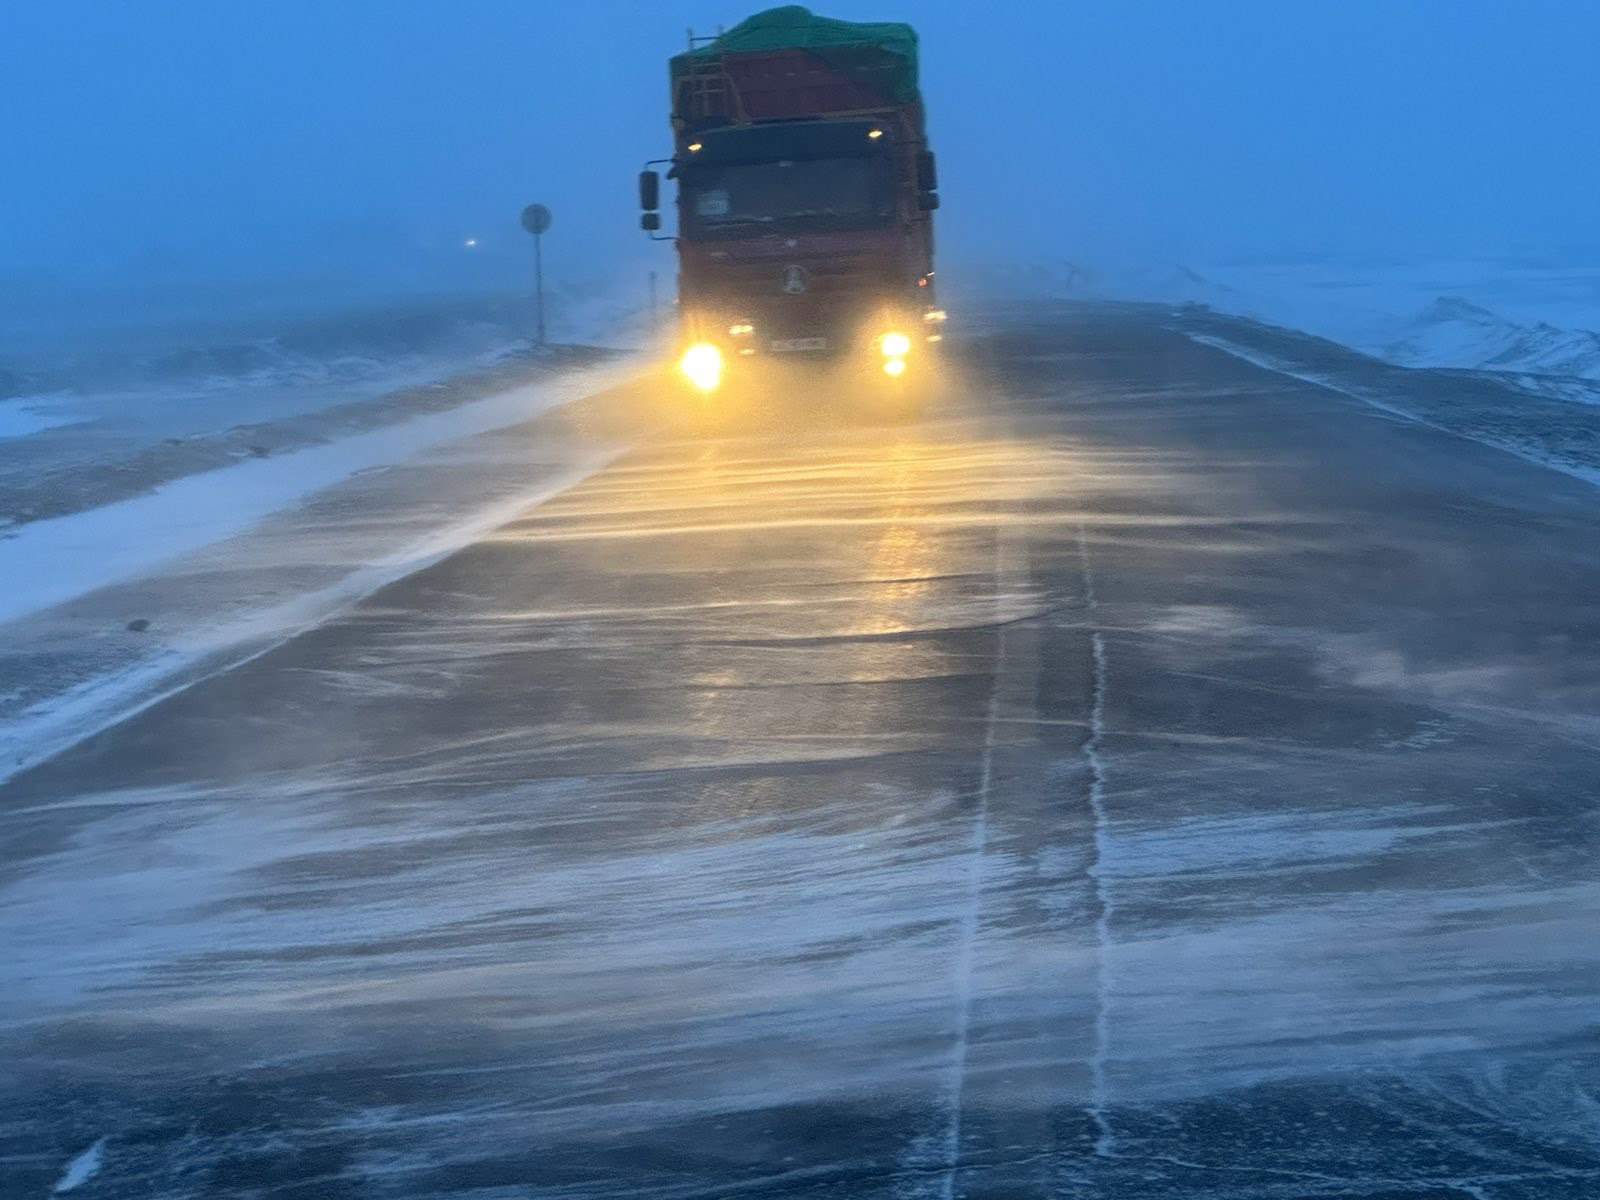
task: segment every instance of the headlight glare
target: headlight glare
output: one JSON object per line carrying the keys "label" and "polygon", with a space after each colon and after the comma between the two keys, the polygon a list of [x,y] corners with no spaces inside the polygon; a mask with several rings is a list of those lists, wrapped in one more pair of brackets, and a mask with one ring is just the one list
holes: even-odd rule
{"label": "headlight glare", "polygon": [[722,353],[716,346],[709,343],[695,343],[685,351],[679,363],[679,369],[692,385],[705,394],[715,390],[720,384],[723,367]]}

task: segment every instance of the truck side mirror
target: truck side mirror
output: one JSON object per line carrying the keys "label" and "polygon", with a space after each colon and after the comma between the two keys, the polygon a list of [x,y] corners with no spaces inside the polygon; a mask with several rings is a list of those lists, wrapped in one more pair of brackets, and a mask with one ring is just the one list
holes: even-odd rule
{"label": "truck side mirror", "polygon": [[661,218],[659,213],[655,212],[647,212],[641,215],[640,226],[644,231],[653,233],[661,228]]}
{"label": "truck side mirror", "polygon": [[653,212],[659,208],[660,190],[660,177],[658,172],[651,170],[645,170],[639,174],[639,192],[641,209],[647,212]]}
{"label": "truck side mirror", "polygon": [[940,196],[935,192],[921,192],[918,198],[919,208],[926,213],[936,210],[940,207]]}
{"label": "truck side mirror", "polygon": [[916,160],[917,187],[919,191],[926,193],[936,191],[938,186],[935,154],[930,151],[925,151],[918,154]]}

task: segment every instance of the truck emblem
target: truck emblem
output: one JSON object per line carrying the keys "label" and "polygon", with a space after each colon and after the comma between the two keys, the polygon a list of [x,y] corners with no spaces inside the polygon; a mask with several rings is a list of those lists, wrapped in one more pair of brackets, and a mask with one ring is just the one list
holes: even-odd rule
{"label": "truck emblem", "polygon": [[808,273],[799,265],[792,264],[785,267],[782,280],[782,290],[785,294],[796,295],[804,293],[808,286]]}

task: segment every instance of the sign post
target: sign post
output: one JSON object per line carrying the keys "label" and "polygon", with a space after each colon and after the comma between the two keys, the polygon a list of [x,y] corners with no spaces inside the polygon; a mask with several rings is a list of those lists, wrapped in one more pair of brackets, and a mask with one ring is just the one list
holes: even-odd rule
{"label": "sign post", "polygon": [[552,218],[550,210],[544,205],[535,203],[528,206],[522,211],[521,222],[524,229],[533,235],[535,244],[536,326],[536,343],[541,347],[546,344],[546,333],[544,295],[542,275],[542,235],[549,229]]}

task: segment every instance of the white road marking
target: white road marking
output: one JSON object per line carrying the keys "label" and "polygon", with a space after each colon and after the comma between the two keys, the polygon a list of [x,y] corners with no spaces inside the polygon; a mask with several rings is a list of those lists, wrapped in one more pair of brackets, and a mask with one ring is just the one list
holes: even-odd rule
{"label": "white road marking", "polygon": [[[1082,750],[1090,772],[1089,802],[1093,818],[1094,860],[1088,871],[1093,882],[1098,911],[1095,928],[1096,966],[1096,1001],[1094,1042],[1089,1064],[1091,1087],[1089,1111],[1097,1130],[1095,1155],[1107,1158],[1115,1153],[1115,1139],[1108,1113],[1109,1096],[1106,1075],[1111,1039],[1112,969],[1112,941],[1110,927],[1114,909],[1104,871],[1109,841],[1109,821],[1105,802],[1106,766],[1103,754],[1107,684],[1107,659],[1103,634],[1095,628],[1091,640],[1093,665],[1089,735]],[[1078,547],[1086,608],[1093,624],[1098,603],[1085,528],[1079,526]]]}
{"label": "white road marking", "polygon": [[1107,672],[1104,636],[1097,631],[1092,635],[1093,663],[1092,705],[1089,737],[1083,750],[1090,769],[1090,806],[1093,814],[1095,858],[1089,872],[1094,881],[1099,911],[1096,923],[1096,1010],[1094,1046],[1091,1061],[1091,1112],[1097,1128],[1095,1153],[1103,1158],[1115,1153],[1115,1139],[1107,1113],[1108,1097],[1106,1066],[1109,1055],[1112,993],[1112,944],[1110,925],[1114,910],[1104,872],[1109,836],[1105,796],[1106,770],[1102,750],[1105,721]]}

